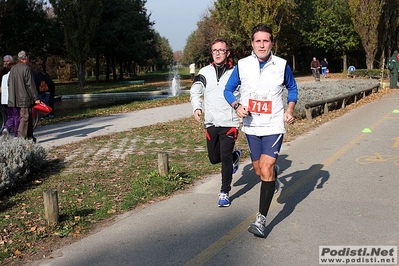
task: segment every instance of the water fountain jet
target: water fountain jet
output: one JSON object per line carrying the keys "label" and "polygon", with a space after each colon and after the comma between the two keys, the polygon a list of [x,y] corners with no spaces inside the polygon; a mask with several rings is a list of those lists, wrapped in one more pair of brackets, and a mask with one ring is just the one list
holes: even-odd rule
{"label": "water fountain jet", "polygon": [[169,78],[170,82],[169,89],[168,93],[170,97],[172,97],[180,95],[181,91],[180,80],[180,76],[178,72],[178,67],[176,66],[171,66],[171,68],[169,74],[170,77]]}

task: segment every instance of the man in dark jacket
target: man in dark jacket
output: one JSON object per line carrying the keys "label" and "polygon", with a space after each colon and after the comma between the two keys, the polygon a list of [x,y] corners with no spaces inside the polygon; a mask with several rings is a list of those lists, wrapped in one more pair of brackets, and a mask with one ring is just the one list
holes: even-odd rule
{"label": "man in dark jacket", "polygon": [[[398,52],[396,49],[391,57],[388,62],[388,67],[390,71],[390,87],[391,89],[395,89],[397,88],[398,76],[399,64],[397,56],[398,56]],[[392,61],[391,65],[389,62]]]}
{"label": "man in dark jacket", "polygon": [[29,59],[29,55],[23,50],[18,53],[18,63],[10,70],[10,74],[8,82],[9,90],[8,107],[15,107],[20,109],[20,123],[18,129],[18,136],[27,139],[31,139],[35,142],[36,140],[33,136],[32,111],[32,105],[40,103],[39,97],[35,83],[32,69],[28,65]]}
{"label": "man in dark jacket", "polygon": [[312,62],[311,60],[310,66],[312,73],[313,77],[314,75],[315,81],[320,81],[320,64],[319,60],[316,59],[316,57],[313,57]]}

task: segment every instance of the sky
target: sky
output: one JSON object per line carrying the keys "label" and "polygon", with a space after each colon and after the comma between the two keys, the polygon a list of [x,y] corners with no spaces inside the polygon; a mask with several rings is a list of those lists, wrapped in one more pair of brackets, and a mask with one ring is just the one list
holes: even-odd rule
{"label": "sky", "polygon": [[155,22],[154,28],[160,35],[168,40],[173,51],[183,50],[187,39],[191,33],[197,29],[197,22],[200,21],[203,15],[207,13],[208,7],[213,7],[214,0],[147,0],[145,7],[146,6],[148,14],[152,13],[149,20]]}

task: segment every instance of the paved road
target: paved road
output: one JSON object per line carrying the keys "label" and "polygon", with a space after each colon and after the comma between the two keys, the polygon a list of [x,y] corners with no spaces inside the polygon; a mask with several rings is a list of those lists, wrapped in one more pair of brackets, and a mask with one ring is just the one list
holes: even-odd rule
{"label": "paved road", "polygon": [[[249,159],[241,163],[240,170],[235,174],[231,194],[232,205],[227,208],[217,208],[217,197],[220,175],[209,176],[183,193],[178,193],[169,199],[136,209],[121,216],[111,225],[75,243],[54,252],[49,258],[31,263],[29,265],[97,265],[318,265],[320,245],[357,246],[381,245],[386,246],[399,246],[399,214],[398,210],[399,194],[399,110],[399,91],[379,100],[356,109],[283,146],[278,162],[282,170],[280,178],[284,188],[275,196],[268,218],[267,239],[256,238],[245,230],[253,220],[257,210],[260,185],[252,170]],[[119,115],[79,124],[67,124],[61,127],[45,128],[38,130],[40,143],[50,146],[63,141],[69,141],[115,130],[114,125],[120,119],[131,122],[131,126],[138,126],[140,118],[144,116],[143,122],[173,118],[177,115],[187,116],[192,112],[187,104],[166,109],[152,110],[140,113]],[[372,157],[378,153],[382,158]]]}
{"label": "paved road", "polygon": [[85,119],[74,122],[63,123],[40,127],[35,130],[35,135],[42,146],[46,148],[62,145],[83,140],[87,138],[98,136],[107,135],[111,133],[126,131],[134,128],[141,127],[162,122],[166,122],[191,116],[192,112],[191,104],[189,103],[177,105],[160,107],[127,113],[116,114],[108,116]]}

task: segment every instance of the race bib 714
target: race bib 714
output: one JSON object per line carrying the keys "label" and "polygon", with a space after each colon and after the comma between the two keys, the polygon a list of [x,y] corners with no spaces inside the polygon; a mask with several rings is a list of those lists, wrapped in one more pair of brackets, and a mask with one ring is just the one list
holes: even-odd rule
{"label": "race bib 714", "polygon": [[249,99],[249,107],[248,105],[249,110],[248,111],[253,113],[266,114],[271,114],[272,112],[272,101],[268,100],[261,100],[253,99]]}

